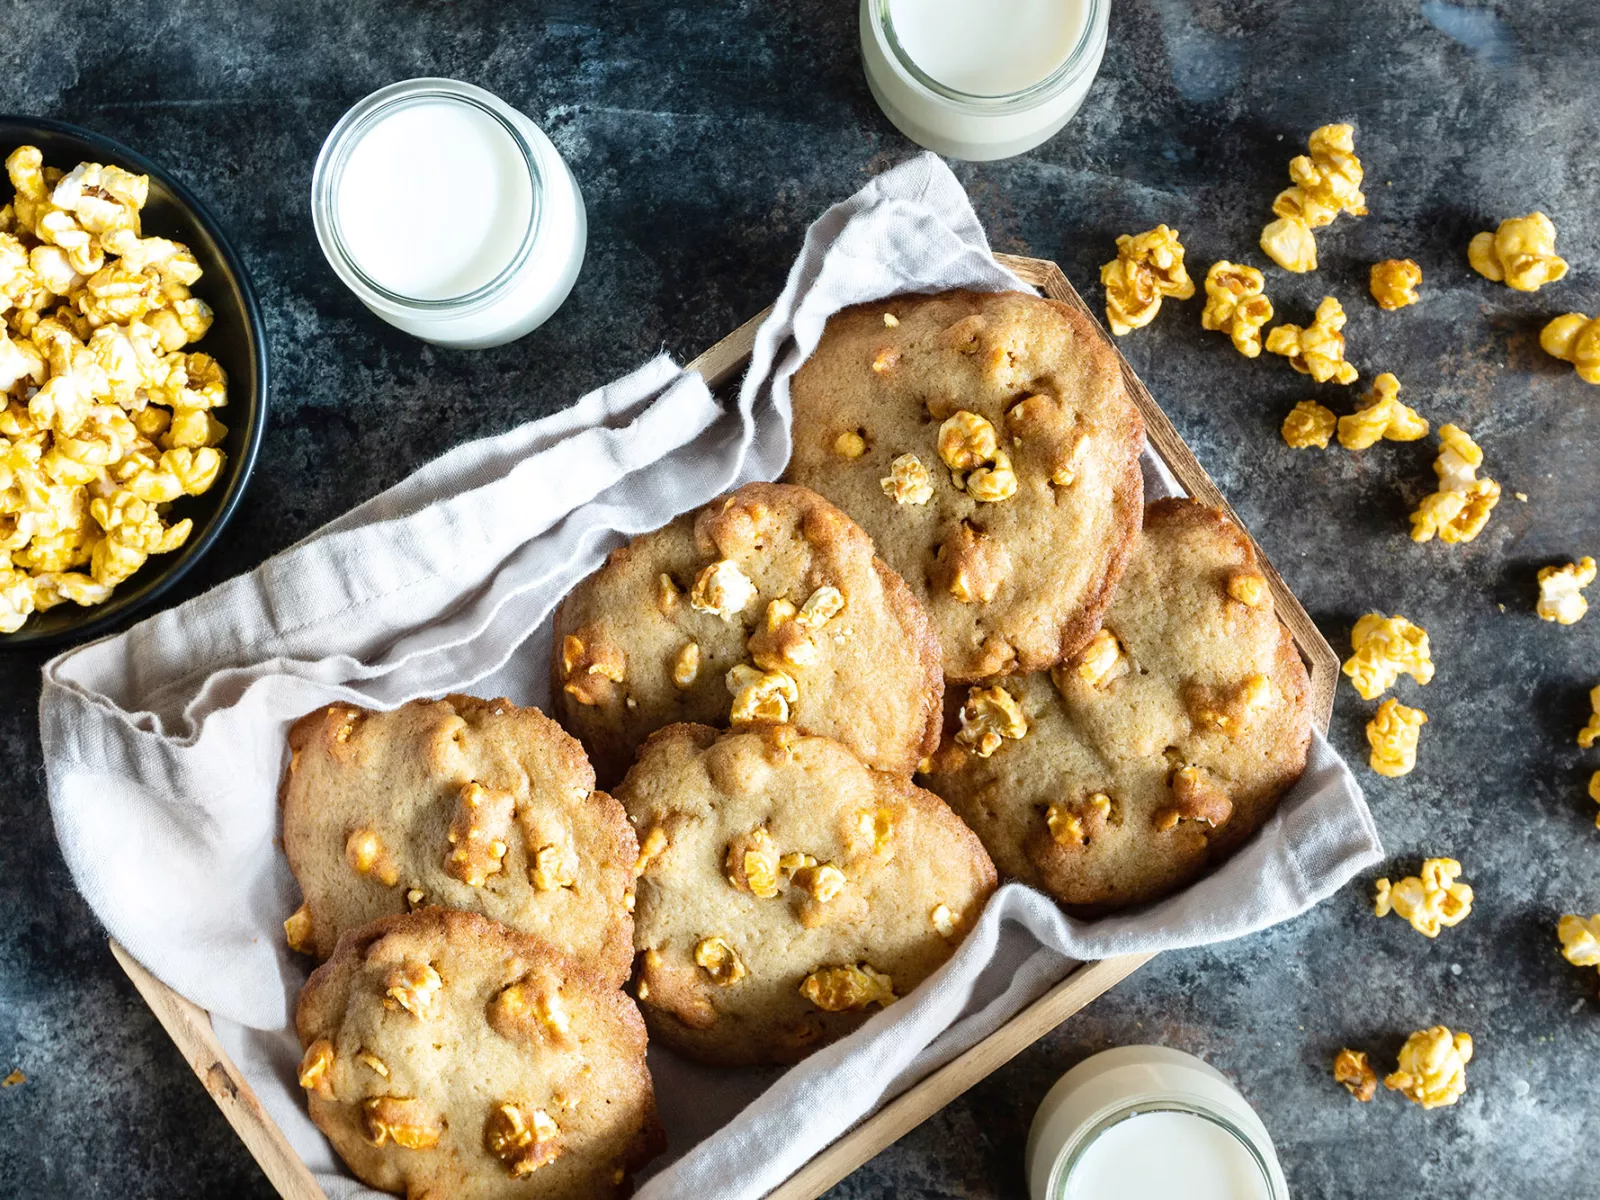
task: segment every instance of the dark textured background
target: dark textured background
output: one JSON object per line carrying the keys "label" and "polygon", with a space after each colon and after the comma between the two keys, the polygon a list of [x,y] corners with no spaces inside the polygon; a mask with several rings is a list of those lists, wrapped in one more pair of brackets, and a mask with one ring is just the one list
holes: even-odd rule
{"label": "dark textured background", "polygon": [[[1467,547],[1412,546],[1405,512],[1431,484],[1432,443],[1295,454],[1276,438],[1283,412],[1317,390],[1275,357],[1249,363],[1198,324],[1199,300],[1170,308],[1122,347],[1336,646],[1368,606],[1406,613],[1431,631],[1439,677],[1424,693],[1406,679],[1397,693],[1431,713],[1416,773],[1390,782],[1359,768],[1396,869],[1413,872],[1422,853],[1459,856],[1479,898],[1472,917],[1434,942],[1367,913],[1368,878],[1288,926],[1228,946],[1163,956],[841,1184],[834,1196],[1020,1197],[1023,1140],[1036,1103],[1058,1074],[1093,1050],[1152,1039],[1198,1053],[1234,1078],[1268,1123],[1296,1196],[1592,1197],[1599,1116],[1597,978],[1560,960],[1552,927],[1561,911],[1600,909],[1599,837],[1582,783],[1600,761],[1572,744],[1600,669],[1600,611],[1572,629],[1535,620],[1533,572],[1542,563],[1600,549],[1600,393],[1539,352],[1536,329],[1551,314],[1600,306],[1600,10],[1592,0],[1521,0],[1491,6],[1368,0],[1318,4],[1239,0],[1116,0],[1104,70],[1077,121],[1039,152],[1002,164],[956,167],[998,249],[1058,259],[1089,297],[1114,236],[1164,221],[1181,228],[1197,278],[1216,256],[1264,262],[1254,244],[1290,157],[1318,123],[1354,121],[1372,213],[1322,232],[1319,274],[1268,279],[1283,318],[1303,322],[1325,290],[1346,303],[1350,352],[1365,378],[1392,369],[1434,426],[1455,419],[1477,436],[1507,494],[1484,535]],[[241,247],[267,312],[274,372],[271,421],[254,484],[224,542],[194,574],[185,595],[246,569],[455,444],[549,412],[659,350],[692,356],[774,298],[810,219],[912,149],[875,109],[859,70],[855,7],[846,0],[503,2],[182,3],[0,0],[0,108],[84,123],[156,157],[210,203]],[[29,1082],[0,1093],[0,1195],[8,1197],[267,1197],[268,1186],[118,969],[61,863],[45,806],[36,731],[37,658],[0,658],[0,1074],[18,1064]],[[543,125],[572,166],[589,202],[590,256],[573,297],[547,326],[512,346],[476,354],[432,350],[369,317],[322,261],[306,212],[311,167],[321,139],[347,106],[382,83],[426,73],[488,86]],[[1389,1093],[1358,1107],[1327,1075],[1340,1044],[1368,1047],[1387,1066],[1406,1031],[1438,1021],[1477,1038],[1468,1096],[1454,1108],[1425,1114]],[[1552,215],[1573,272],[1563,284],[1527,297],[1470,274],[1463,252],[1471,233],[1536,207]],[[1377,311],[1364,289],[1368,263],[1392,255],[1423,264],[1425,302],[1395,315]],[[1333,741],[1362,763],[1368,705],[1341,687]],[[1323,400],[1348,412],[1350,393],[1324,387]]]}

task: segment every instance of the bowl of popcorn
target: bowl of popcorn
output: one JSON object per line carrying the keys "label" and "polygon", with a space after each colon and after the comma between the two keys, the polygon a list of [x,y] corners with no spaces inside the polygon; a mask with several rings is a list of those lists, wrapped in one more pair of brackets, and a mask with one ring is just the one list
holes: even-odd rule
{"label": "bowl of popcorn", "polygon": [[0,649],[81,639],[121,622],[165,593],[211,547],[242,496],[264,430],[267,367],[265,337],[256,301],[240,261],[213,219],[185,188],[149,161],[110,140],[59,122],[0,116],[0,154],[7,178],[0,182]]}

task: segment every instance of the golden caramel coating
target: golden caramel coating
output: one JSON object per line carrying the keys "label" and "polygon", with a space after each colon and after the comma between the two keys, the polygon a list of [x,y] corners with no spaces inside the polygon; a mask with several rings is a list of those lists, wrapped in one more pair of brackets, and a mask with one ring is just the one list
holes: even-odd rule
{"label": "golden caramel coating", "polygon": [[1222,260],[1212,264],[1204,280],[1207,299],[1202,315],[1203,329],[1228,333],[1238,351],[1248,358],[1257,358],[1261,351],[1261,328],[1272,319],[1274,312],[1271,302],[1264,294],[1264,278],[1259,269]]}
{"label": "golden caramel coating", "polygon": [[1423,711],[1402,705],[1392,696],[1383,701],[1374,717],[1367,724],[1366,733],[1371,749],[1369,764],[1376,773],[1389,777],[1399,777],[1410,773],[1415,767],[1421,726],[1429,719]]}
{"label": "golden caramel coating", "polygon": [[1561,943],[1561,953],[1568,963],[1580,967],[1600,967],[1600,913],[1586,918],[1576,914],[1567,914],[1560,918],[1556,932]]}
{"label": "golden caramel coating", "polygon": [[1259,243],[1261,249],[1280,267],[1293,273],[1305,273],[1317,270],[1318,264],[1315,236],[1305,221],[1298,217],[1283,217],[1264,226]]}
{"label": "golden caramel coating", "polygon": [[1427,632],[1399,614],[1387,618],[1375,611],[1359,618],[1352,631],[1353,654],[1343,665],[1343,673],[1351,679],[1359,695],[1366,700],[1376,699],[1394,683],[1402,673],[1410,674],[1418,684],[1425,685],[1432,680],[1435,671]]}
{"label": "golden caramel coating", "polygon": [[1360,217],[1367,212],[1361,187],[1365,169],[1355,154],[1352,127],[1346,124],[1330,124],[1314,130],[1308,140],[1308,154],[1292,158],[1288,170],[1294,185],[1277,195],[1272,208],[1278,219],[1264,228],[1259,245],[1283,269],[1300,274],[1318,268],[1314,230],[1330,224],[1341,212]]}
{"label": "golden caramel coating", "polygon": [[1101,281],[1107,293],[1107,319],[1113,333],[1120,336],[1147,325],[1156,317],[1164,297],[1186,300],[1194,295],[1195,287],[1184,265],[1184,248],[1179,240],[1179,232],[1163,224],[1137,235],[1120,235],[1117,239],[1117,258],[1101,267]]}
{"label": "golden caramel coating", "polygon": [[1419,876],[1406,877],[1393,884],[1385,877],[1377,881],[1373,915],[1382,919],[1393,911],[1409,922],[1416,931],[1431,939],[1436,937],[1442,927],[1453,927],[1471,913],[1474,894],[1470,885],[1456,881],[1462,869],[1458,861],[1447,858],[1433,858],[1423,861]]}
{"label": "golden caramel coating", "polygon": [[1333,411],[1314,400],[1301,400],[1286,417],[1281,428],[1281,434],[1286,444],[1295,449],[1314,448],[1326,448],[1337,427],[1337,420]]}
{"label": "golden caramel coating", "polygon": [[1369,278],[1369,288],[1376,303],[1384,310],[1392,311],[1417,303],[1420,298],[1415,291],[1422,281],[1422,272],[1419,264],[1410,259],[1390,259],[1373,264]]}
{"label": "golden caramel coating", "polygon": [[1447,544],[1470,542],[1483,530],[1501,494],[1500,485],[1492,479],[1476,477],[1483,460],[1482,450],[1464,430],[1452,424],[1441,426],[1439,433],[1441,448],[1433,467],[1440,483],[1436,492],[1424,497],[1411,515],[1412,540],[1419,543],[1430,541],[1436,535]]}
{"label": "golden caramel coating", "polygon": [[1336,1081],[1344,1085],[1354,1098],[1364,1103],[1372,1100],[1376,1092],[1377,1076],[1368,1061],[1366,1053],[1345,1048],[1340,1050],[1333,1062],[1333,1075]]}
{"label": "golden caramel coating", "polygon": [[908,453],[898,456],[890,465],[890,474],[880,480],[883,491],[900,504],[919,505],[926,504],[933,496],[932,478],[926,467],[915,454]]}
{"label": "golden caramel coating", "polygon": [[1287,358],[1296,371],[1309,375],[1318,383],[1333,381],[1347,385],[1359,378],[1357,369],[1345,359],[1345,340],[1342,331],[1347,319],[1342,307],[1335,298],[1327,296],[1319,305],[1312,323],[1305,327],[1289,324],[1277,326],[1268,333],[1266,344],[1267,351]]}
{"label": "golden caramel coating", "polygon": [[1597,571],[1595,559],[1585,556],[1577,562],[1570,562],[1563,567],[1547,566],[1538,571],[1539,596],[1536,605],[1536,613],[1541,619],[1565,625],[1574,624],[1584,616],[1588,609],[1588,601],[1581,591],[1595,580]]}
{"label": "golden caramel coating", "polygon": [[1386,372],[1375,378],[1373,392],[1368,395],[1362,408],[1338,421],[1338,438],[1341,445],[1349,450],[1365,450],[1381,440],[1404,442],[1419,440],[1429,432],[1429,423],[1413,409],[1398,400],[1401,385],[1394,375]]}
{"label": "golden caramel coating", "polygon": [[1398,1091],[1425,1109],[1453,1105],[1466,1090],[1465,1069],[1473,1054],[1473,1041],[1467,1033],[1453,1033],[1442,1025],[1410,1034],[1400,1052],[1397,1071],[1387,1076],[1384,1081],[1386,1088]]}
{"label": "golden caramel coating", "polygon": [[987,758],[1007,739],[1018,740],[1027,735],[1028,723],[1015,699],[1005,687],[997,684],[987,687],[973,687],[960,711],[960,729],[955,739],[979,757]]}
{"label": "golden caramel coating", "polygon": [[1501,222],[1495,233],[1482,232],[1474,236],[1468,247],[1469,264],[1481,275],[1519,291],[1532,292],[1546,284],[1558,281],[1566,275],[1569,264],[1555,253],[1556,230],[1550,218],[1541,212],[1536,211],[1523,217],[1509,218]]}
{"label": "golden caramel coating", "polygon": [[1556,318],[1543,327],[1540,336],[1540,343],[1545,352],[1558,359],[1573,364],[1576,374],[1585,382],[1600,385],[1600,318],[1592,319],[1582,313],[1572,312]]}

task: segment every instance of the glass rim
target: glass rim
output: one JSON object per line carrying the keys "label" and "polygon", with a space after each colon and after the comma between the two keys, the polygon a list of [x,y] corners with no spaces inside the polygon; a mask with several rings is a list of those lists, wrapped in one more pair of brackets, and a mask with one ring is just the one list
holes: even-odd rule
{"label": "glass rim", "polygon": [[1249,1133],[1226,1115],[1212,1108],[1176,1097],[1156,1096],[1121,1104],[1095,1119],[1076,1137],[1051,1174],[1047,1189],[1048,1200],[1065,1200],[1073,1172],[1093,1145],[1112,1128],[1138,1116],[1162,1113],[1174,1113],[1201,1118],[1221,1128],[1246,1150],[1267,1196],[1272,1200],[1288,1200],[1277,1187],[1266,1159]]}
{"label": "glass rim", "polygon": [[[314,168],[312,188],[313,222],[325,251],[348,284],[370,292],[375,298],[400,309],[421,314],[459,313],[479,307],[497,297],[516,278],[532,253],[542,219],[543,180],[535,151],[520,131],[490,102],[496,98],[466,83],[442,78],[421,78],[394,83],[370,94],[344,114],[325,139]],[[530,204],[527,226],[516,252],[495,276],[472,290],[455,296],[431,299],[408,296],[381,285],[363,269],[345,241],[335,199],[350,153],[369,129],[399,109],[428,100],[442,100],[469,106],[489,116],[511,139],[527,169],[530,186]]]}
{"label": "glass rim", "polygon": [[868,0],[873,30],[889,51],[892,59],[916,83],[937,97],[976,111],[991,113],[1003,110],[1031,109],[1051,100],[1065,90],[1082,75],[1099,44],[1103,43],[1108,20],[1109,0],[1084,0],[1087,14],[1082,34],[1073,49],[1054,70],[1036,83],[1014,92],[994,94],[969,93],[942,83],[930,75],[913,59],[896,34],[890,10],[892,0]]}

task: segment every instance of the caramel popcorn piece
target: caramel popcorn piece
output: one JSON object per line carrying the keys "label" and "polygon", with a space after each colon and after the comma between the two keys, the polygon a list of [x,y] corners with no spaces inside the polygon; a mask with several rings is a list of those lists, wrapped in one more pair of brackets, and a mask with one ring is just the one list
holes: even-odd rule
{"label": "caramel popcorn piece", "polygon": [[1473,1041],[1467,1033],[1453,1033],[1442,1025],[1410,1034],[1400,1052],[1397,1071],[1387,1076],[1384,1081],[1386,1088],[1398,1091],[1425,1109],[1453,1105],[1466,1090],[1465,1069],[1473,1054]]}
{"label": "caramel popcorn piece", "polygon": [[1230,335],[1236,349],[1247,358],[1257,358],[1261,351],[1261,330],[1274,316],[1273,305],[1264,294],[1264,277],[1257,268],[1221,260],[1212,265],[1204,280],[1207,301],[1202,314],[1202,328]]}
{"label": "caramel popcorn piece", "polygon": [[1596,685],[1589,693],[1592,712],[1585,726],[1579,731],[1576,740],[1579,747],[1585,749],[1592,748],[1600,739],[1600,685]]}
{"label": "caramel popcorn piece", "polygon": [[661,615],[670,617],[675,611],[680,600],[681,594],[677,586],[669,574],[663,573],[658,576],[656,596],[656,606]]}
{"label": "caramel popcorn piece", "polygon": [[1229,575],[1226,586],[1226,591],[1230,598],[1252,609],[1263,610],[1271,607],[1272,599],[1270,589],[1265,577],[1257,571],[1237,570]]}
{"label": "caramel popcorn piece", "polygon": [[1214,829],[1223,825],[1231,818],[1232,804],[1225,788],[1208,772],[1198,766],[1187,766],[1173,772],[1169,785],[1172,802],[1154,813],[1153,826],[1159,832],[1169,832],[1185,819]]}
{"label": "caramel popcorn piece", "polygon": [[1436,535],[1447,544],[1470,542],[1482,531],[1501,494],[1500,485],[1491,479],[1476,477],[1483,460],[1482,451],[1466,432],[1453,424],[1447,424],[1439,430],[1441,448],[1433,467],[1440,483],[1436,492],[1424,497],[1410,517],[1412,540],[1419,543],[1430,541]]}
{"label": "caramel popcorn piece", "polygon": [[697,574],[689,594],[689,604],[695,609],[734,622],[756,597],[758,591],[751,579],[732,561],[725,559],[709,564]]}
{"label": "caramel popcorn piece", "polygon": [[1472,238],[1467,251],[1470,265],[1481,275],[1519,291],[1534,292],[1544,285],[1558,281],[1566,275],[1569,265],[1555,253],[1556,229],[1548,216],[1536,211],[1525,216],[1503,220],[1495,233],[1481,232]]}
{"label": "caramel popcorn piece", "polygon": [[672,671],[673,683],[680,689],[687,689],[693,685],[698,676],[701,656],[698,643],[691,641],[681,647],[674,657]]}
{"label": "caramel popcorn piece", "polygon": [[854,965],[820,967],[806,976],[799,990],[816,1008],[829,1012],[839,1012],[866,1008],[875,1002],[885,1008],[897,999],[890,976],[877,971],[865,963]]}
{"label": "caramel popcorn piece", "polygon": [[452,849],[446,854],[443,868],[446,874],[472,887],[483,887],[489,876],[499,873],[508,847],[507,839],[515,808],[515,797],[511,792],[486,788],[475,782],[468,782],[458,792],[457,808],[446,837]]}
{"label": "caramel popcorn piece", "polygon": [[801,867],[794,872],[792,878],[794,884],[809,894],[811,900],[818,904],[826,904],[837,898],[847,883],[846,875],[838,868],[830,864],[821,865]]}
{"label": "caramel popcorn piece", "polygon": [[1376,773],[1389,777],[1396,777],[1408,774],[1415,768],[1420,729],[1429,720],[1423,711],[1402,705],[1392,697],[1383,701],[1374,717],[1367,724],[1366,733],[1371,749],[1369,764]]}
{"label": "caramel popcorn piece", "polygon": [[488,1015],[491,1027],[504,1035],[526,1030],[530,1018],[537,1023],[536,1029],[560,1038],[570,1031],[571,1019],[558,987],[538,986],[524,979],[506,986],[491,1000]]}
{"label": "caramel popcorn piece", "polygon": [[1338,441],[1348,450],[1365,450],[1381,440],[1404,442],[1419,440],[1429,432],[1429,423],[1413,409],[1398,400],[1401,385],[1393,374],[1385,372],[1375,378],[1373,392],[1366,397],[1364,405],[1354,413],[1338,419]]}
{"label": "caramel popcorn piece", "polygon": [[649,870],[654,860],[664,853],[669,843],[668,837],[663,827],[657,826],[652,828],[640,843],[640,850],[633,867],[633,874],[637,879]]}
{"label": "caramel popcorn piece", "polygon": [[747,973],[744,964],[732,947],[722,937],[708,937],[697,943],[694,952],[695,963],[707,973],[718,986],[727,987],[738,983]]}
{"label": "caramel popcorn piece", "polygon": [[789,720],[791,707],[798,702],[798,687],[792,676],[780,670],[762,672],[745,664],[736,664],[725,676],[726,685],[733,698],[729,722],[736,726],[757,723],[783,723]]}
{"label": "caramel popcorn piece", "polygon": [[1337,422],[1334,412],[1314,400],[1301,400],[1287,416],[1280,429],[1284,442],[1292,448],[1301,449],[1313,447],[1326,448],[1336,429]]}
{"label": "caramel popcorn piece", "polygon": [[942,423],[938,436],[938,449],[941,460],[953,471],[969,471],[993,460],[998,449],[998,436],[993,424],[981,416],[964,409],[957,411]]}
{"label": "caramel popcorn piece", "polygon": [[1308,140],[1308,154],[1295,157],[1288,166],[1293,185],[1278,195],[1272,207],[1278,219],[1264,228],[1260,241],[1261,249],[1283,269],[1298,273],[1317,269],[1316,245],[1312,230],[1329,225],[1341,212],[1360,217],[1367,212],[1361,187],[1365,171],[1354,151],[1352,127],[1346,124],[1328,124],[1313,131]]}
{"label": "caramel popcorn piece", "polygon": [[1333,1075],[1336,1081],[1344,1085],[1354,1098],[1364,1103],[1372,1100],[1376,1092],[1377,1078],[1364,1053],[1345,1048],[1340,1050],[1333,1062]]}
{"label": "caramel popcorn piece", "polygon": [[1591,384],[1600,384],[1600,318],[1591,319],[1583,313],[1573,312],[1556,318],[1543,327],[1540,334],[1540,343],[1545,352],[1555,358],[1572,364],[1579,378]]}
{"label": "caramel popcorn piece", "polygon": [[353,831],[346,840],[345,854],[347,863],[357,874],[370,875],[386,886],[395,886],[399,880],[399,867],[387,850],[378,834],[370,829],[360,828]]}
{"label": "caramel popcorn piece", "polygon": [[736,888],[749,892],[759,898],[768,899],[777,897],[780,863],[777,848],[768,830],[763,826],[730,842],[724,857],[724,873],[729,883]]}
{"label": "caramel popcorn piece", "polygon": [[1318,384],[1332,381],[1347,385],[1359,378],[1356,368],[1345,360],[1345,338],[1341,331],[1348,320],[1338,300],[1328,295],[1320,303],[1311,325],[1303,327],[1287,323],[1276,327],[1267,334],[1266,349],[1270,353],[1286,357],[1297,372],[1310,375]]}
{"label": "caramel popcorn piece", "polygon": [[1470,886],[1456,881],[1462,869],[1458,861],[1447,858],[1432,858],[1424,861],[1419,876],[1407,877],[1392,885],[1386,877],[1377,880],[1374,916],[1381,918],[1393,911],[1408,921],[1415,930],[1429,938],[1435,938],[1443,927],[1454,927],[1471,913],[1474,892]]}
{"label": "caramel popcorn piece", "polygon": [[384,1006],[391,1011],[405,1011],[420,1019],[427,1019],[435,1015],[442,1000],[443,979],[431,964],[415,960],[407,960],[400,965],[391,969],[385,977],[385,993]]}
{"label": "caramel popcorn piece", "polygon": [[[1131,667],[1121,644],[1109,629],[1101,628],[1073,661],[1072,668],[1075,675],[1091,688],[1103,690],[1115,681],[1129,674]],[[1064,677],[1059,667],[1052,669],[1052,677],[1058,689],[1063,690]]]}
{"label": "caramel popcorn piece", "polygon": [[556,1143],[560,1130],[554,1119],[543,1108],[530,1108],[510,1102],[501,1102],[492,1106],[484,1127],[483,1141],[486,1151],[506,1164],[512,1178],[522,1178],[557,1159],[561,1153]]}
{"label": "caramel popcorn piece", "polygon": [[872,369],[874,373],[883,374],[889,372],[898,364],[901,354],[899,348],[889,347],[884,347],[877,352],[872,363]]}
{"label": "caramel popcorn piece", "polygon": [[801,852],[791,852],[780,857],[778,865],[780,871],[786,879],[792,879],[795,874],[802,869],[818,866],[818,861],[814,856]]}
{"label": "caramel popcorn piece", "polygon": [[935,930],[942,936],[947,938],[953,935],[958,927],[958,919],[948,906],[942,902],[937,904],[930,910],[929,919]]}
{"label": "caramel popcorn piece", "polygon": [[333,1099],[332,1081],[329,1074],[335,1059],[334,1047],[329,1039],[317,1039],[305,1050],[298,1072],[298,1082],[300,1087],[328,1099]]}
{"label": "caramel popcorn piece", "polygon": [[1374,264],[1370,270],[1369,285],[1372,296],[1379,307],[1387,311],[1392,311],[1417,303],[1419,298],[1415,290],[1423,280],[1420,265],[1409,259],[1389,259]]}
{"label": "caramel popcorn piece", "polygon": [[1198,730],[1223,733],[1233,737],[1252,720],[1257,712],[1271,701],[1272,683],[1265,675],[1252,674],[1230,688],[1201,684],[1193,680],[1185,681],[1180,690],[1191,721]]}
{"label": "caramel popcorn piece", "polygon": [[1020,740],[1028,732],[1028,722],[1015,698],[1002,686],[997,684],[986,687],[974,687],[969,690],[968,699],[960,711],[960,728],[955,740],[981,758],[988,758],[999,748],[1005,739]]}
{"label": "caramel popcorn piece", "polygon": [[890,463],[890,475],[879,480],[884,492],[901,504],[922,505],[932,498],[933,492],[931,477],[926,467],[915,454],[907,453],[899,456]]}
{"label": "caramel popcorn piece", "polygon": [[1117,258],[1102,267],[1101,280],[1107,295],[1107,317],[1113,333],[1120,336],[1149,324],[1158,312],[1164,296],[1185,301],[1194,295],[1195,289],[1184,265],[1184,249],[1179,240],[1179,232],[1163,224],[1138,235],[1122,235],[1117,238]]}
{"label": "caramel popcorn piece", "polygon": [[382,1147],[388,1140],[407,1150],[423,1150],[436,1147],[443,1133],[443,1119],[426,1111],[420,1101],[407,1097],[379,1096],[362,1101],[363,1119],[367,1138],[374,1147]]}
{"label": "caramel popcorn piece", "polygon": [[1259,244],[1264,253],[1280,267],[1293,273],[1305,273],[1318,269],[1317,249],[1314,234],[1304,220],[1298,217],[1284,217],[1270,223],[1263,228]]}
{"label": "caramel popcorn piece", "polygon": [[1070,806],[1053,802],[1047,806],[1045,814],[1046,824],[1053,841],[1060,846],[1072,848],[1082,847],[1105,826],[1111,811],[1111,800],[1105,793],[1095,793],[1080,805]]}
{"label": "caramel popcorn piece", "polygon": [[1561,916],[1557,928],[1557,934],[1562,946],[1561,952],[1566,961],[1577,967],[1600,967],[1600,913],[1584,919],[1581,915],[1569,914]]}
{"label": "caramel popcorn piece", "polygon": [[842,458],[853,459],[860,458],[865,452],[867,448],[866,440],[858,430],[853,430],[840,433],[833,443],[833,451]]}
{"label": "caramel popcorn piece", "polygon": [[623,683],[626,673],[626,658],[620,647],[600,630],[587,626],[563,638],[561,654],[561,675],[564,682],[563,690],[584,705],[593,706],[605,703],[612,697],[615,685]]}
{"label": "caramel popcorn piece", "polygon": [[1352,631],[1353,655],[1343,664],[1342,673],[1351,679],[1359,695],[1366,700],[1375,699],[1392,686],[1401,674],[1410,674],[1418,684],[1425,685],[1433,679],[1435,671],[1427,632],[1401,615],[1387,617],[1373,611],[1359,618]]}
{"label": "caramel popcorn piece", "polygon": [[1017,492],[1018,480],[1009,457],[1003,450],[997,453],[992,464],[974,470],[965,478],[964,485],[966,491],[973,499],[983,503],[997,503],[1011,498]]}
{"label": "caramel popcorn piece", "polygon": [[965,521],[960,521],[951,529],[936,552],[933,575],[935,583],[964,604],[987,603],[993,600],[1011,574],[1012,566],[1010,556],[1003,543]]}
{"label": "caramel popcorn piece", "polygon": [[364,1050],[356,1054],[356,1059],[383,1078],[388,1078],[389,1074],[388,1066],[380,1058],[368,1051]]}
{"label": "caramel popcorn piece", "polygon": [[1588,611],[1588,603],[1581,591],[1595,580],[1597,572],[1595,560],[1589,556],[1585,556],[1575,563],[1570,562],[1563,567],[1547,566],[1538,571],[1539,596],[1536,605],[1536,613],[1541,619],[1571,626],[1581,619]]}
{"label": "caramel popcorn piece", "polygon": [[529,871],[530,881],[537,891],[544,892],[573,887],[576,881],[577,862],[575,852],[563,839],[538,845],[530,854],[531,864]]}
{"label": "caramel popcorn piece", "polygon": [[287,945],[294,952],[310,955],[315,955],[315,944],[312,921],[307,905],[303,902],[283,923]]}

